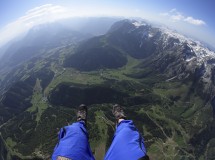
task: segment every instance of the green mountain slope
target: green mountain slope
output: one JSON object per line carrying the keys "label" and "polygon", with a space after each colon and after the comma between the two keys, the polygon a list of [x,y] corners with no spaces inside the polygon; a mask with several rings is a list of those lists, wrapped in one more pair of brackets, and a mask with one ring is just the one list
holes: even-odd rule
{"label": "green mountain slope", "polygon": [[[90,144],[96,159],[101,160],[110,145],[115,128],[115,122],[112,116],[111,110],[114,103],[119,103],[125,106],[127,117],[133,120],[140,133],[144,135],[146,147],[149,155],[152,159],[172,159],[176,160],[185,159],[214,159],[215,122],[213,118],[213,111],[211,97],[213,97],[213,92],[208,84],[204,83],[201,78],[205,69],[201,66],[190,66],[184,59],[184,54],[187,50],[185,45],[170,47],[171,45],[164,50],[158,47],[155,52],[152,46],[148,45],[149,41],[145,42],[145,47],[136,49],[135,45],[139,44],[138,37],[133,34],[131,38],[133,45],[128,40],[129,36],[127,30],[134,27],[126,21],[126,25],[116,24],[106,35],[97,37],[94,39],[85,41],[78,46],[70,45],[49,50],[44,57],[34,58],[24,63],[9,73],[1,76],[1,83],[7,87],[1,88],[4,92],[1,97],[0,110],[0,146],[1,156],[10,159],[49,159],[52,153],[54,147],[57,142],[57,133],[61,127],[76,120],[75,113],[75,107],[81,103],[89,104],[89,116],[88,129],[90,137]],[[159,35],[157,29],[153,29],[149,27],[143,28],[148,31],[155,31],[155,37]],[[118,27],[123,27],[119,33],[116,31]],[[113,62],[109,62],[107,57],[114,59]],[[103,61],[103,58],[108,60],[106,65]],[[89,65],[84,61],[89,60]],[[149,50],[154,52],[149,54]],[[91,64],[96,64],[91,68]],[[138,28],[136,33],[141,30]],[[147,53],[142,56],[141,53]]]}

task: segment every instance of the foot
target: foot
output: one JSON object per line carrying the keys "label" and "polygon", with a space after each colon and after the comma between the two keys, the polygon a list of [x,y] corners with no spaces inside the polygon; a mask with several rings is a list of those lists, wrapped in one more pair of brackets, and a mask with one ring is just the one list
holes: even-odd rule
{"label": "foot", "polygon": [[125,114],[123,110],[122,106],[121,106],[117,104],[116,103],[113,107],[113,108],[112,112],[115,117],[115,118],[118,122],[118,123],[126,118]]}
{"label": "foot", "polygon": [[87,116],[87,106],[85,104],[81,104],[78,108],[77,113],[77,121],[84,121],[86,124]]}

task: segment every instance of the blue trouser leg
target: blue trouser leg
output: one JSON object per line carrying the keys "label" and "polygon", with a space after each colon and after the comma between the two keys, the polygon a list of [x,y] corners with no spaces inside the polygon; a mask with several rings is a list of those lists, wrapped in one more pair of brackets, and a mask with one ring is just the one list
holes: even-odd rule
{"label": "blue trouser leg", "polygon": [[137,160],[142,157],[146,156],[146,151],[144,143],[144,139],[140,135],[138,131],[131,120],[122,120],[118,125],[111,145],[107,153],[106,154],[104,159],[107,160]]}
{"label": "blue trouser leg", "polygon": [[57,158],[58,156],[65,157],[69,159],[76,160],[94,160],[94,159],[88,140],[88,134],[84,124],[84,122],[80,121],[82,122],[77,122],[63,128],[61,128],[59,135],[59,142],[56,146],[54,150],[54,152],[52,156],[52,160],[57,160]]}

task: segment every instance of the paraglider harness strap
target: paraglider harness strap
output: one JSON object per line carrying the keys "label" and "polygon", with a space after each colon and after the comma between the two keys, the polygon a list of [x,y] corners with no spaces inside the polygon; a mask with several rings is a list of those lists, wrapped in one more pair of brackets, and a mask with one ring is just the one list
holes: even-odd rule
{"label": "paraglider harness strap", "polygon": [[63,128],[61,128],[58,136],[58,140],[59,140],[57,144],[58,147],[60,140],[61,139],[66,135],[66,130],[63,126]]}
{"label": "paraglider harness strap", "polygon": [[[139,146],[144,153],[143,146],[142,147],[143,143],[142,144],[143,140],[142,135],[138,132],[139,134]],[[137,160],[149,160],[148,154],[147,156],[145,152],[145,156],[140,158],[140,159]]]}

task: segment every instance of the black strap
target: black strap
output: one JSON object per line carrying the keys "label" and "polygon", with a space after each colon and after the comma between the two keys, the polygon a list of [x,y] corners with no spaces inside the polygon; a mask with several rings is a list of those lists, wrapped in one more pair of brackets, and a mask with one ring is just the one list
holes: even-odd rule
{"label": "black strap", "polygon": [[[141,134],[138,132],[139,134],[139,146],[143,152],[142,143],[143,139]],[[149,159],[148,155],[145,155],[145,156],[139,159],[140,160],[149,160]]]}
{"label": "black strap", "polygon": [[145,155],[145,156],[137,160],[150,160],[148,155]]}
{"label": "black strap", "polygon": [[66,130],[64,126],[63,129],[63,138],[66,134]]}
{"label": "black strap", "polygon": [[140,133],[139,134],[139,147],[142,149],[140,150],[144,150],[142,148],[142,137]]}
{"label": "black strap", "polygon": [[58,142],[56,146],[58,146],[60,141],[60,139],[61,139],[66,135],[66,131],[65,127],[61,128],[63,129],[62,133],[58,133],[60,134],[59,140],[58,138]]}

